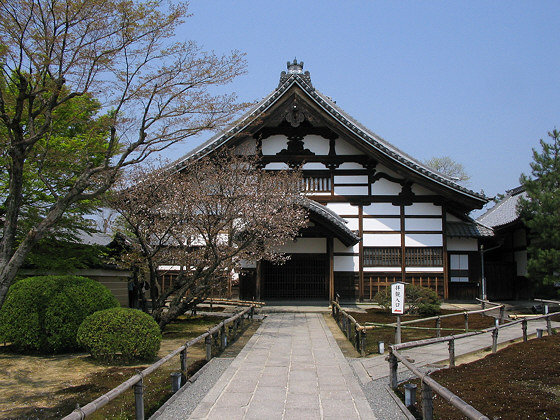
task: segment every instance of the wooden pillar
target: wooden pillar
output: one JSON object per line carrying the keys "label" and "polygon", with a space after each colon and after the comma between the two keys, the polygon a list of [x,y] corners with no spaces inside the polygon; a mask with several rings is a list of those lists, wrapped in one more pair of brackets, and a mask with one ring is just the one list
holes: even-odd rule
{"label": "wooden pillar", "polygon": [[330,302],[334,301],[335,297],[334,282],[334,238],[329,236],[327,239],[327,244],[328,266],[328,286],[329,300]]}
{"label": "wooden pillar", "polygon": [[256,275],[255,288],[256,300],[259,301],[261,300],[261,291],[262,271],[262,263],[263,262],[259,261],[256,264]]}
{"label": "wooden pillar", "polygon": [[406,249],[405,242],[406,238],[405,231],[405,206],[401,204],[400,207],[400,220],[401,242],[401,281],[406,283],[406,262],[405,253]]}
{"label": "wooden pillar", "polygon": [[449,297],[449,292],[448,288],[449,284],[449,265],[447,247],[447,233],[446,224],[447,226],[446,216],[447,214],[445,206],[442,205],[442,237],[443,257],[442,255],[443,261],[443,271],[444,293],[444,300],[447,300]]}
{"label": "wooden pillar", "polygon": [[[364,301],[364,297],[365,291],[364,284],[363,255],[364,250],[363,249],[363,240],[359,241],[359,301],[362,302]],[[359,237],[363,238],[363,205],[359,205]]]}

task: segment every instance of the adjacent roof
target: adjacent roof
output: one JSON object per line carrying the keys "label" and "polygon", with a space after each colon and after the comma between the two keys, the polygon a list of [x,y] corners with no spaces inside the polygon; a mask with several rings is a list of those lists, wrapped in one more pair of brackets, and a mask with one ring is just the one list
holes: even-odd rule
{"label": "adjacent roof", "polygon": [[519,220],[519,216],[517,208],[519,202],[521,198],[527,198],[527,195],[523,186],[519,186],[511,190],[506,191],[506,196],[494,206],[477,218],[477,221],[493,228],[495,228],[509,224]]}
{"label": "adjacent roof", "polygon": [[472,238],[491,237],[495,234],[492,229],[480,223],[474,222],[448,222],[446,225],[446,232],[449,237]]}
{"label": "adjacent roof", "polygon": [[352,246],[359,242],[361,238],[346,226],[347,221],[330,209],[325,206],[307,198],[304,198],[302,204],[310,213],[310,218],[315,220],[332,232],[345,246]]}
{"label": "adjacent roof", "polygon": [[288,72],[282,72],[279,86],[256,105],[227,130],[213,137],[172,164],[176,170],[180,170],[184,167],[187,160],[203,157],[228,142],[235,139],[237,135],[243,132],[275,105],[284,94],[294,88],[298,87],[319,107],[335,121],[352,133],[367,147],[374,150],[398,166],[403,167],[418,177],[434,182],[445,189],[459,194],[463,201],[469,200],[471,208],[480,208],[489,200],[481,193],[477,193],[458,184],[448,177],[430,168],[408,155],[363,126],[338,107],[332,99],[316,90],[312,85],[309,72],[303,72],[303,63],[298,63],[295,59],[293,63],[288,62]]}

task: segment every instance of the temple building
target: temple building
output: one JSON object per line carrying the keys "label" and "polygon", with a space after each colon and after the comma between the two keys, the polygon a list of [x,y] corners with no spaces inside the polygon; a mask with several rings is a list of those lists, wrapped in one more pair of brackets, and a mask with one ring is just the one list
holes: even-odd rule
{"label": "temple building", "polygon": [[409,156],[360,124],[338,107],[332,99],[315,89],[308,71],[303,70],[303,63],[293,60],[281,74],[278,86],[230,128],[209,140],[176,162],[179,171],[186,161],[209,155],[224,147],[236,147],[258,155],[265,171],[274,171],[300,167],[303,173],[302,190],[308,198],[309,224],[293,243],[286,244],[282,250],[292,257],[284,265],[275,265],[266,261],[245,262],[240,277],[240,296],[247,299],[279,300],[333,299],[337,294],[343,299],[368,300],[392,282],[401,281],[433,288],[445,299],[471,299],[480,296],[481,266],[479,243],[481,238],[492,235],[492,230],[468,217],[472,209],[481,209],[488,200],[484,195],[466,188]]}

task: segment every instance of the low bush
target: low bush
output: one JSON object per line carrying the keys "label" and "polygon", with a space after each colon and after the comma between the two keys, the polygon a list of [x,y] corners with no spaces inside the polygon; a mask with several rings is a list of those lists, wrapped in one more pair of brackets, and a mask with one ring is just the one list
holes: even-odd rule
{"label": "low bush", "polygon": [[[429,316],[439,314],[441,311],[441,301],[436,292],[432,289],[409,284],[405,284],[405,305],[407,313]],[[374,298],[374,302],[378,304],[387,310],[391,310],[391,290],[389,286],[386,289],[377,293]]]}
{"label": "low bush", "polygon": [[127,360],[136,359],[147,359],[155,357],[160,347],[162,336],[158,325],[151,316],[139,310],[126,308],[112,308],[94,313],[85,319],[78,331],[78,342],[95,358],[109,360],[120,358]]}
{"label": "low bush", "polygon": [[0,340],[12,343],[18,351],[36,351],[52,353],[74,350],[79,348],[76,341],[76,333],[83,320],[88,316],[99,310],[119,306],[118,302],[108,289],[97,281],[88,278],[76,276],[38,276],[23,279],[13,284],[10,288],[0,312]]}

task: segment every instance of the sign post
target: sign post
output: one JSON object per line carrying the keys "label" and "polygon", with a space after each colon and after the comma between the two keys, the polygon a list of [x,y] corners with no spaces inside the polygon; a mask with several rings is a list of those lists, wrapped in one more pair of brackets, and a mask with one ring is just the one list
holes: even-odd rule
{"label": "sign post", "polygon": [[392,313],[397,315],[397,324],[395,338],[395,344],[401,344],[401,315],[404,314],[405,292],[405,283],[401,282],[396,282],[391,285]]}

